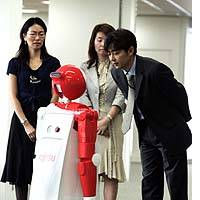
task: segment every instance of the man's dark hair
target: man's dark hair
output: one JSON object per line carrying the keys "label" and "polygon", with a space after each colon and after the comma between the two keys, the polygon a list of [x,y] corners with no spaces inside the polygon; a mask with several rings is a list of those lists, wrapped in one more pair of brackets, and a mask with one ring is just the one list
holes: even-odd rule
{"label": "man's dark hair", "polygon": [[110,50],[114,51],[119,50],[123,50],[127,52],[130,47],[132,46],[134,49],[134,54],[138,53],[137,52],[137,43],[135,35],[130,31],[125,29],[117,29],[117,30],[112,32],[107,35],[105,40],[104,47],[106,51]]}

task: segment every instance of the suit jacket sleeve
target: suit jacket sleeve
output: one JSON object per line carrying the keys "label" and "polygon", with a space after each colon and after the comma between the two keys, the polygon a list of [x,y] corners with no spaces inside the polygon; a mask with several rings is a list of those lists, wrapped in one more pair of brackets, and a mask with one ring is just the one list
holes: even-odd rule
{"label": "suit jacket sleeve", "polygon": [[174,75],[170,68],[169,68],[163,64],[160,64],[156,71],[155,70],[154,77],[155,79],[158,87],[160,91],[167,99],[180,113],[184,118],[186,122],[190,120],[191,118],[191,116],[188,103],[188,99],[186,91],[183,85],[174,78]]}
{"label": "suit jacket sleeve", "polygon": [[117,87],[117,91],[114,99],[112,105],[114,105],[120,107],[121,111],[124,112],[125,108],[125,100],[123,95],[120,89],[118,88]]}

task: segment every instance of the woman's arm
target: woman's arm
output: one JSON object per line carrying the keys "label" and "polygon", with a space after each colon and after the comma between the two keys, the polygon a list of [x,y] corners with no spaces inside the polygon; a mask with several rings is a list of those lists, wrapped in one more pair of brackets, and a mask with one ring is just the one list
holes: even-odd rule
{"label": "woman's arm", "polygon": [[109,111],[105,117],[98,121],[97,132],[99,134],[103,135],[107,137],[109,137],[109,133],[107,127],[108,129],[108,124],[112,121],[119,112],[123,112],[125,108],[125,100],[123,95],[120,89],[118,87],[116,92],[115,97],[112,103],[112,105]]}
{"label": "woman's arm", "polygon": [[58,101],[59,100],[59,96],[55,93],[53,89],[52,90],[52,97],[50,101],[50,103],[53,103]]}
{"label": "woman's arm", "polygon": [[30,139],[30,140],[34,141],[35,139],[35,129],[29,122],[26,117],[24,112],[23,112],[21,104],[18,99],[17,96],[18,91],[17,90],[17,77],[15,75],[11,74],[9,74],[9,87],[11,102],[13,106],[14,110],[20,121],[24,127],[25,130]]}
{"label": "woman's arm", "polygon": [[103,135],[107,137],[109,137],[109,133],[107,129],[108,128],[108,124],[112,121],[119,112],[121,112],[121,108],[119,106],[113,105],[112,105],[110,110],[107,115],[100,120],[98,122],[97,130],[97,134]]}

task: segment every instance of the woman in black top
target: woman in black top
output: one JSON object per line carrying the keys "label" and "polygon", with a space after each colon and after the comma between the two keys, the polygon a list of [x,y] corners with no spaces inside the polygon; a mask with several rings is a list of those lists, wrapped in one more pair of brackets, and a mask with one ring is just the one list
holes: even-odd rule
{"label": "woman in black top", "polygon": [[27,200],[28,184],[31,184],[32,173],[36,134],[35,127],[36,129],[37,113],[39,107],[43,107],[48,105],[51,102],[57,101],[58,97],[52,93],[50,73],[60,67],[60,63],[58,59],[48,54],[45,45],[45,40],[47,29],[46,25],[41,19],[36,17],[37,18],[29,18],[24,24],[21,30],[20,35],[21,43],[16,56],[9,61],[7,73],[9,77],[9,87],[11,99],[14,108],[14,112],[11,123],[7,150],[6,161],[1,180],[3,182],[8,182],[15,186],[17,200]]}

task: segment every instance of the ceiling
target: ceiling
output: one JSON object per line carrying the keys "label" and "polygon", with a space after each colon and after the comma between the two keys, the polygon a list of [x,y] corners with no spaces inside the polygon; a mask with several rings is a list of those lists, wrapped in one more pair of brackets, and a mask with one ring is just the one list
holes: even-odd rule
{"label": "ceiling", "polygon": [[[192,15],[192,0],[136,0],[138,1],[137,6],[137,14],[141,16],[142,15],[162,15],[167,16],[186,16],[191,17]],[[48,5],[44,4],[41,3],[42,0],[23,0],[23,8],[26,9],[34,9],[39,11],[37,12],[48,12]],[[123,0],[122,0],[122,4],[123,2]]]}
{"label": "ceiling", "polygon": [[23,0],[23,9],[29,9],[38,10],[38,12],[48,12],[48,6],[47,4],[43,4],[42,1],[43,0]]}
{"label": "ceiling", "polygon": [[192,0],[138,0],[138,4],[137,13],[139,15],[160,15],[177,16],[185,16],[192,17]]}

